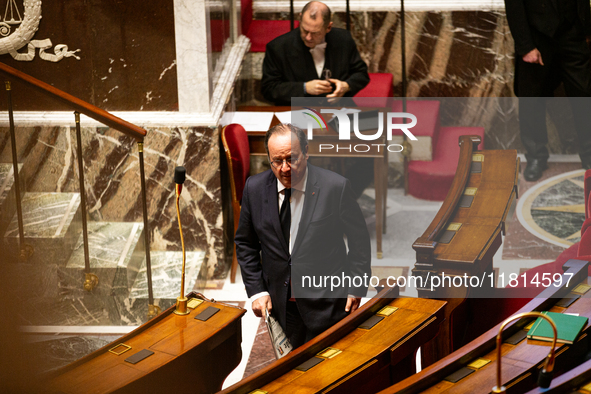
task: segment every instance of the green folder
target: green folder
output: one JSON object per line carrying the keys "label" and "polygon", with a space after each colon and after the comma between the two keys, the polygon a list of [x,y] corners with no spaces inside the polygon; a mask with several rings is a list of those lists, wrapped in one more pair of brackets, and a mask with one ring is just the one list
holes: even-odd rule
{"label": "green folder", "polygon": [[[582,330],[587,324],[589,318],[582,316],[577,316],[559,313],[544,311],[543,314],[551,318],[554,322],[557,328],[557,343],[573,344],[576,339]],[[537,340],[547,341],[551,342],[553,339],[553,331],[551,326],[545,319],[538,317],[534,324],[527,333],[527,338]]]}

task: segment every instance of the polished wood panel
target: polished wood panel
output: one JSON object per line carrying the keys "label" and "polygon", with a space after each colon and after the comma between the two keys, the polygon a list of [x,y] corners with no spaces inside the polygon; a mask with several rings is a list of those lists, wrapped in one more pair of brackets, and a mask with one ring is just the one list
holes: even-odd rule
{"label": "polished wood panel", "polygon": [[[442,320],[444,301],[406,298],[391,299],[394,290],[390,290],[390,295],[380,293],[379,298],[374,298],[357,311],[321,335],[254,375],[226,389],[222,393],[245,394],[257,389],[272,393],[354,393],[375,392],[413,373],[414,362],[412,361],[419,346],[435,335]],[[339,349],[340,353],[331,358],[321,357],[323,361],[305,372],[293,369],[297,366],[315,356],[328,347]],[[360,324],[380,310],[385,305],[400,308],[368,330],[359,328]]]}
{"label": "polished wood panel", "polygon": [[141,142],[148,132],[142,128],[113,115],[106,111],[67,93],[33,77],[5,64],[0,62],[0,72],[9,77],[25,84],[67,105],[76,111],[86,115],[95,120],[124,133]]}
{"label": "polished wood panel", "polygon": [[[380,394],[409,393],[489,393],[496,384],[496,336],[501,325],[499,324],[476,339],[439,361],[426,368],[419,373],[380,392]],[[506,343],[502,344],[502,379],[508,393],[522,393],[536,386],[538,374],[549,351],[551,343],[524,339],[516,345]],[[557,301],[568,294],[578,283],[591,283],[591,277],[587,277],[588,261],[570,260],[565,265],[562,286],[558,287],[550,286],[516,313],[548,310],[558,312],[577,313],[583,316],[591,317],[591,299],[583,297],[567,308],[553,306]],[[567,370],[582,359],[587,350],[591,330],[589,324],[573,345],[558,344],[556,348],[556,361],[555,374]],[[455,383],[445,380],[446,377],[480,358],[492,361],[481,368],[470,368],[476,371]],[[522,319],[509,324],[502,335],[506,339],[523,329],[533,319]],[[571,273],[573,275],[569,287],[564,286]]]}
{"label": "polished wood panel", "polygon": [[[175,392],[210,393],[219,390],[227,375],[239,364],[241,357],[241,318],[247,310],[235,306],[206,300],[187,315],[180,316],[173,313],[175,306],[168,309],[153,319],[116,341],[69,365],[45,377],[45,386],[48,393],[140,393],[153,392],[154,388]],[[130,364],[124,360],[143,349],[147,349],[155,353],[136,364]],[[210,306],[220,308],[218,312],[206,321],[195,320],[195,316]],[[119,343],[123,343],[133,348],[119,356],[108,351]],[[206,299],[199,294],[192,293],[186,297]]]}
{"label": "polished wood panel", "polygon": [[[423,366],[429,365],[445,356],[462,345],[454,342],[454,326],[464,329],[466,322],[454,313],[461,308],[465,308],[465,300],[476,292],[482,292],[484,297],[487,289],[492,288],[492,259],[502,242],[504,223],[512,203],[517,194],[517,182],[519,171],[519,161],[515,150],[476,150],[481,138],[477,136],[461,136],[459,141],[460,147],[460,157],[457,170],[450,191],[438,213],[424,233],[413,244],[417,259],[412,274],[423,279],[424,285],[418,288],[419,297],[444,299],[448,302],[445,309],[446,322],[437,338],[422,348]],[[434,277],[441,278],[444,274],[449,277],[461,276],[478,277],[480,281],[487,280],[478,288],[464,285],[459,287],[430,287]],[[442,237],[452,223],[460,226],[449,243],[440,242]],[[474,195],[470,207],[461,207],[462,198],[470,194]],[[472,171],[472,163],[480,163],[481,167],[480,172]]]}

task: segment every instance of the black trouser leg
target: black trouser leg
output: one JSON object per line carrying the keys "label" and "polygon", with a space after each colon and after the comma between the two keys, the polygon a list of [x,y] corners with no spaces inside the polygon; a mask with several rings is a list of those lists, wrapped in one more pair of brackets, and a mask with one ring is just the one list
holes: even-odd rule
{"label": "black trouser leg", "polygon": [[306,327],[302,319],[297,306],[296,302],[292,301],[288,301],[286,308],[286,328],[285,333],[288,338],[294,349],[302,345],[307,341],[306,336]]}
{"label": "black trouser leg", "polygon": [[551,59],[543,59],[545,64],[544,66],[537,64],[526,63],[520,58],[516,58],[515,83],[515,91],[519,98],[519,111],[520,133],[521,140],[526,150],[526,158],[529,162],[533,159],[547,160],[549,155],[547,147],[548,139],[546,123],[546,98],[552,95],[552,87],[554,84],[551,77],[551,72],[553,67],[553,63]]}
{"label": "black trouser leg", "polygon": [[519,97],[519,111],[520,133],[521,140],[526,150],[526,158],[529,163],[533,159],[537,159],[545,161],[548,159],[549,155],[547,147],[548,139],[546,124],[546,97]]}
{"label": "black trouser leg", "polygon": [[576,31],[571,31],[566,33],[564,38],[561,41],[560,49],[561,71],[561,77],[564,83],[565,91],[569,99],[571,105],[575,127],[577,133],[579,145],[579,154],[582,159],[587,158],[591,158],[591,62],[590,58],[591,54],[583,36],[581,35],[576,36]]}

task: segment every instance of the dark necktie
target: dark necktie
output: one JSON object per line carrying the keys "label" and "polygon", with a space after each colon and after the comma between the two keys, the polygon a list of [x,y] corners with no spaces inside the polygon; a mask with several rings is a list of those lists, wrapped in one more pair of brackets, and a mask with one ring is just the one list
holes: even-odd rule
{"label": "dark necktie", "polygon": [[290,203],[291,189],[287,188],[284,191],[284,198],[281,206],[280,213],[280,221],[283,234],[284,238],[289,245],[290,238],[290,234],[291,214]]}

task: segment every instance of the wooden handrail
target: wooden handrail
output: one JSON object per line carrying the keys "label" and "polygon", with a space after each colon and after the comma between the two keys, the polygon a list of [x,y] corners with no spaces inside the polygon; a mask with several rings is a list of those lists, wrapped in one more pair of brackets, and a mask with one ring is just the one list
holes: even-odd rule
{"label": "wooden handrail", "polygon": [[134,138],[139,141],[143,140],[147,133],[145,129],[128,122],[104,110],[71,95],[31,76],[5,64],[0,62],[0,71],[6,75],[22,82],[62,102],[71,107],[76,111],[81,113],[95,120],[121,132]]}
{"label": "wooden handrail", "polygon": [[420,260],[419,255],[424,258],[426,254],[432,255],[437,244],[436,241],[445,230],[448,222],[452,216],[462,196],[470,174],[472,158],[472,154],[477,148],[481,141],[480,136],[470,135],[466,135],[459,138],[460,152],[458,167],[451,186],[450,191],[438,213],[422,236],[415,241],[412,246],[417,253],[417,259]]}

